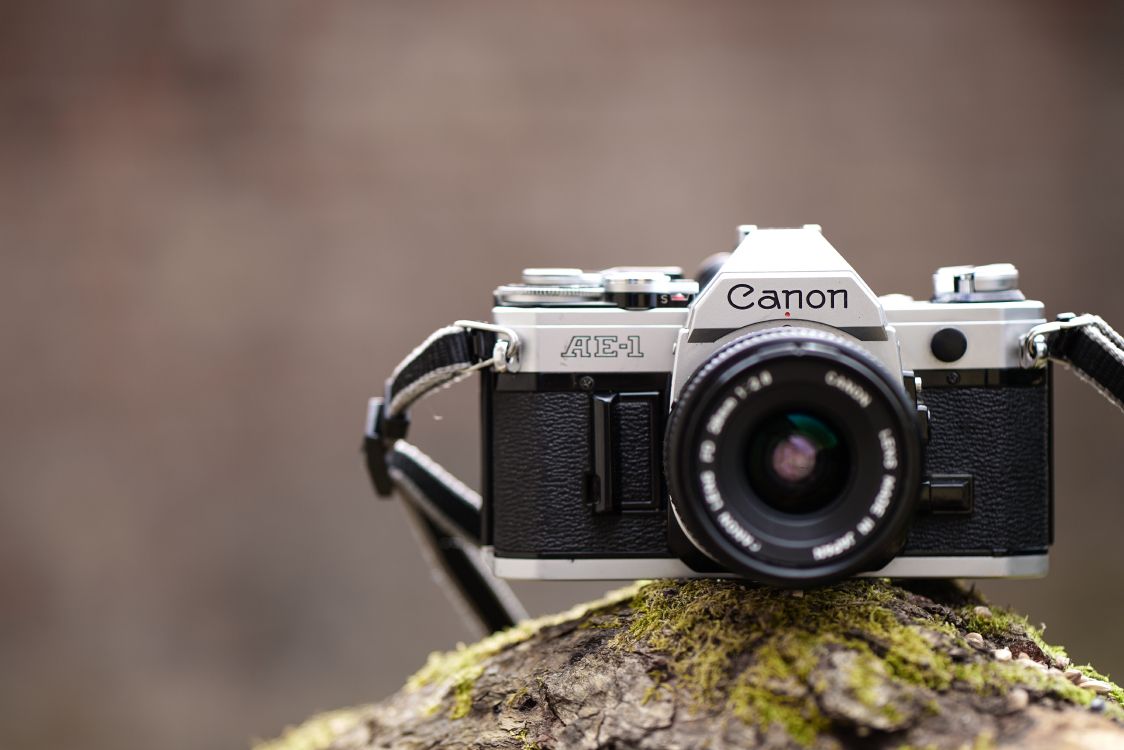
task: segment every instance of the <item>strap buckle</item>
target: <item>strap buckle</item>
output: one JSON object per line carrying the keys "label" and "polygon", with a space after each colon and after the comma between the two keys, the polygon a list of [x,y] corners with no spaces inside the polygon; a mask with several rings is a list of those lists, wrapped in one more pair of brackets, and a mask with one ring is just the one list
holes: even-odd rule
{"label": "strap buckle", "polygon": [[494,324],[468,320],[457,320],[453,325],[470,330],[477,330],[491,332],[497,335],[491,358],[482,361],[468,368],[465,372],[470,372],[491,367],[501,373],[509,372],[513,373],[518,371],[519,367],[520,340],[518,334],[511,328]]}
{"label": "strap buckle", "polygon": [[1037,325],[1021,338],[1021,360],[1024,368],[1043,369],[1051,358],[1050,348],[1051,344],[1059,334],[1066,330],[1096,325],[1103,322],[1099,316],[1088,314],[1078,316],[1073,313],[1059,314],[1055,321]]}
{"label": "strap buckle", "polygon": [[387,417],[384,399],[380,397],[369,398],[364,439],[362,449],[366,459],[367,468],[377,495],[381,497],[388,497],[393,493],[394,483],[390,476],[387,455],[396,441],[405,437],[409,426],[409,420],[405,413]]}

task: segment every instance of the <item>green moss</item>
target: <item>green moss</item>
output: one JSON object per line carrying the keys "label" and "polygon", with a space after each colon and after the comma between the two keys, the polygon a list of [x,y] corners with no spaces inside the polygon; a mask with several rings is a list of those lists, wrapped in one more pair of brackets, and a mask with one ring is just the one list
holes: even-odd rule
{"label": "green moss", "polygon": [[946,622],[939,622],[921,609],[915,617],[899,613],[913,611],[907,591],[870,580],[852,580],[832,587],[788,595],[772,589],[739,583],[695,580],[680,584],[657,582],[639,589],[632,601],[632,616],[611,643],[620,649],[642,644],[667,656],[668,668],[657,684],[686,692],[696,710],[728,711],[761,730],[779,724],[795,741],[808,745],[830,724],[817,705],[816,694],[828,689],[817,676],[821,662],[840,649],[853,653],[857,665],[849,672],[847,687],[860,703],[894,723],[903,720],[902,707],[889,704],[887,695],[912,695],[922,710],[934,710],[936,694],[959,686],[993,696],[1007,693],[1014,685],[1078,705],[1088,705],[1095,696],[1059,675],[1011,662],[998,662],[971,650],[971,660],[956,664],[949,654],[954,646],[964,646],[963,635],[971,629],[1003,644],[1026,637],[1053,659],[1064,653],[1046,643],[1040,631],[1019,617],[996,607],[991,618],[978,616],[969,605]]}
{"label": "green moss", "polygon": [[1032,643],[1054,663],[1067,658],[1066,649],[1049,644],[1043,636],[1044,626],[1033,626],[1026,617],[1000,607],[990,606],[991,616],[977,614],[974,607],[963,608],[960,613],[963,618],[966,630],[978,632],[986,638],[1006,644],[1014,638],[1024,638]]}
{"label": "green moss", "polygon": [[358,726],[363,719],[363,713],[358,709],[342,709],[314,716],[298,727],[286,729],[282,736],[271,741],[255,743],[254,750],[322,750],[330,746],[337,737]]}
{"label": "green moss", "polygon": [[748,651],[754,639],[759,637],[758,629],[735,626],[738,622],[752,616],[745,610],[745,601],[730,587],[716,587],[710,582],[695,579],[679,586],[655,584],[641,588],[632,600],[633,616],[627,627],[614,638],[611,645],[623,647],[644,640],[651,648],[673,655],[672,670],[676,675],[688,678],[699,700],[709,700],[721,681],[725,678],[732,655]]}
{"label": "green moss", "polygon": [[738,683],[731,691],[730,704],[734,713],[739,719],[765,729],[774,724],[781,726],[789,737],[802,746],[811,746],[817,737],[830,726],[830,722],[820,712],[813,699],[807,696],[798,698],[776,694],[769,689],[753,683]]}
{"label": "green moss", "polygon": [[512,737],[520,741],[522,744],[521,750],[542,750],[540,745],[529,737],[528,731],[524,728],[518,730],[514,730],[510,733]]}
{"label": "green moss", "polygon": [[1091,678],[1101,680],[1110,683],[1113,687],[1108,694],[1117,704],[1124,704],[1124,689],[1112,681],[1108,676],[1097,671],[1090,665],[1087,664],[1082,666],[1077,667],[1082,673]]}
{"label": "green moss", "polygon": [[641,701],[644,706],[657,697],[664,685],[667,675],[666,671],[659,669],[648,670],[648,675],[652,683],[645,691]]}
{"label": "green moss", "polygon": [[[953,679],[951,661],[929,642],[934,637],[911,623],[902,623],[888,606],[899,594],[896,589],[869,581],[851,581],[834,587],[785,596],[771,589],[710,581],[690,581],[678,586],[657,583],[641,589],[632,602],[634,617],[613,642],[620,648],[642,641],[655,650],[668,653],[671,672],[678,686],[690,694],[697,709],[724,703],[738,717],[763,729],[778,723],[797,741],[807,744],[829,724],[818,708],[814,695],[826,686],[814,684],[814,672],[833,647],[855,651],[866,668],[877,662],[885,665],[885,676],[867,677],[867,669],[855,669],[853,690],[860,702],[877,704],[883,693],[874,680],[888,680],[945,690]],[[872,705],[891,719],[901,718],[896,707]],[[734,668],[736,660],[752,653],[752,662],[739,670]]]}
{"label": "green moss", "polygon": [[993,750],[996,746],[994,737],[988,730],[978,735],[973,743],[972,750]]}
{"label": "green moss", "polygon": [[[1096,696],[1091,691],[1078,687],[1063,677],[1055,674],[1044,674],[1034,669],[1003,668],[1013,666],[1006,663],[990,670],[970,669],[964,679],[983,691],[1004,689],[1014,685],[1020,685],[1077,705],[1088,706]],[[1044,626],[1033,626],[1026,617],[1000,607],[991,606],[991,616],[977,614],[971,606],[960,611],[966,630],[977,632],[990,640],[1001,643],[1024,640],[1031,642],[1054,664],[1069,660],[1065,649],[1049,644],[1044,637]],[[1088,677],[1109,682],[1114,688],[1107,694],[1111,701],[1107,702],[1106,711],[1111,716],[1124,719],[1124,690],[1088,665],[1077,667]]]}
{"label": "green moss", "polygon": [[1045,643],[1036,629],[1031,626],[1027,618],[997,606],[988,607],[991,614],[977,614],[974,606],[967,606],[960,609],[960,614],[968,631],[978,632],[986,638],[1003,642],[1011,640],[1012,636],[1023,636],[1039,645],[1045,653],[1057,650]]}
{"label": "green moss", "polygon": [[466,678],[456,683],[453,688],[453,700],[449,715],[451,719],[459,719],[468,715],[471,710],[472,702],[473,689],[475,682],[475,675],[471,678]]}
{"label": "green moss", "polygon": [[[408,682],[407,690],[433,690],[432,711],[446,709],[454,720],[472,712],[475,686],[487,658],[528,639],[545,628],[578,620],[598,628],[621,628],[609,643],[620,650],[639,647],[665,655],[666,663],[648,673],[653,681],[643,700],[650,700],[662,690],[683,691],[697,711],[726,712],[762,730],[777,725],[798,743],[808,746],[833,723],[819,708],[818,696],[833,687],[825,684],[823,662],[831,658],[838,670],[840,652],[847,653],[845,689],[861,704],[895,724],[903,720],[901,700],[912,700],[919,709],[939,713],[938,692],[970,689],[984,695],[1003,695],[1019,685],[1036,698],[1044,696],[1086,707],[1097,696],[1064,678],[1018,662],[999,662],[969,647],[966,660],[954,662],[949,654],[952,646],[965,647],[964,635],[972,630],[995,642],[1016,647],[1031,642],[1054,661],[1065,655],[1022,617],[993,606],[990,617],[975,614],[974,603],[952,611],[944,622],[924,609],[903,589],[870,580],[856,580],[799,594],[730,581],[694,580],[685,582],[640,583],[564,613],[527,622],[451,652],[434,654]],[[320,715],[274,741],[257,745],[255,750],[315,750],[329,746],[335,738],[359,726],[364,714],[356,709]],[[1124,690],[1115,685],[1106,698],[1106,714],[1124,721]],[[539,750],[524,728],[513,733],[526,750]],[[523,687],[507,697],[507,706],[517,706],[531,692]],[[994,746],[994,737],[982,735],[975,740],[977,749]],[[1110,680],[1087,665],[1079,669],[1090,678]],[[598,614],[628,601],[632,608]]]}
{"label": "green moss", "polygon": [[513,693],[509,695],[505,701],[505,705],[510,708],[513,707],[517,707],[524,703],[531,693],[526,686],[520,688]]}
{"label": "green moss", "polygon": [[805,686],[820,658],[816,643],[805,634],[793,632],[781,635],[773,641],[758,646],[753,664],[735,678],[726,703],[733,714],[746,723],[754,724],[764,729],[773,724],[778,724],[798,743],[808,746],[831,724],[821,713],[810,690]]}
{"label": "green moss", "polygon": [[486,659],[512,646],[527,640],[545,628],[584,618],[591,612],[617,605],[632,598],[644,583],[638,582],[632,586],[609,593],[602,599],[580,605],[562,613],[526,621],[510,628],[491,635],[472,645],[459,644],[454,651],[431,653],[425,666],[407,680],[407,690],[417,690],[429,686],[437,686],[445,688],[438,691],[430,710],[435,712],[440,710],[446,697],[452,697],[449,713],[450,718],[464,718],[471,710],[475,683],[483,672],[483,664]]}
{"label": "green moss", "polygon": [[862,654],[847,675],[847,683],[854,696],[865,706],[877,708],[882,715],[891,722],[896,724],[904,719],[900,709],[889,703],[883,703],[882,695],[885,682],[885,672],[881,662],[871,654]]}
{"label": "green moss", "polygon": [[981,695],[1004,694],[1014,687],[1022,687],[1036,694],[1050,696],[1080,706],[1087,706],[1095,696],[1091,691],[1079,688],[1061,675],[1047,673],[1032,667],[1024,666],[1014,662],[988,662],[984,661],[957,665],[954,670],[956,681],[974,690]]}

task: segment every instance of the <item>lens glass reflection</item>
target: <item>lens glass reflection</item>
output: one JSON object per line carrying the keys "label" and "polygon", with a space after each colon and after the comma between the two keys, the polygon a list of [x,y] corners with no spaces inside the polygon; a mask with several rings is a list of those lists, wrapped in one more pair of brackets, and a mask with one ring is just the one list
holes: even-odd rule
{"label": "lens glass reflection", "polygon": [[838,433],[824,420],[814,415],[799,411],[782,411],[768,418],[756,429],[748,442],[746,462],[749,484],[760,499],[775,510],[792,514],[807,514],[823,509],[838,497],[846,487],[850,472],[848,451]]}

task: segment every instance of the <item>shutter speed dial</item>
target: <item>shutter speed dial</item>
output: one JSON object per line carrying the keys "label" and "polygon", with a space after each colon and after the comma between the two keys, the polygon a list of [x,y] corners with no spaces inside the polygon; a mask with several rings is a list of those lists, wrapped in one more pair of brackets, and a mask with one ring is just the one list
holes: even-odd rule
{"label": "shutter speed dial", "polygon": [[683,279],[680,267],[656,267],[616,267],[596,272],[589,272],[571,268],[529,268],[524,270],[522,283],[501,286],[495,290],[496,304],[506,306],[611,306],[636,310],[664,307],[686,307],[698,292],[697,281]]}
{"label": "shutter speed dial", "polygon": [[934,294],[932,301],[937,303],[952,302],[996,302],[1021,301],[1026,299],[1019,289],[1019,272],[1012,263],[997,263],[977,266],[953,266],[939,268],[933,275]]}

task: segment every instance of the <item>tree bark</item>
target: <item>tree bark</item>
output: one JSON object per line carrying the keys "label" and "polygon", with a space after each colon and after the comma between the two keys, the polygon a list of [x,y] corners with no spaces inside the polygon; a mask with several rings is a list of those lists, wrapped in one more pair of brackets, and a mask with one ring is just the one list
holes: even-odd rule
{"label": "tree bark", "polygon": [[793,592],[731,581],[699,580],[642,583],[564,614],[530,622],[449,653],[435,655],[400,691],[378,704],[319,716],[258,750],[402,748],[588,749],[751,748],[1124,748],[1124,692],[1090,667],[1072,667],[1062,649],[1049,646],[1024,618],[984,604],[974,593],[950,582],[902,585],[884,581],[855,580],[819,590]]}

